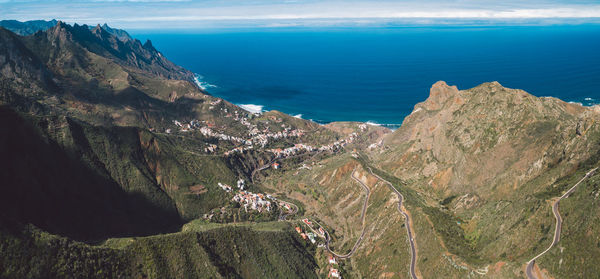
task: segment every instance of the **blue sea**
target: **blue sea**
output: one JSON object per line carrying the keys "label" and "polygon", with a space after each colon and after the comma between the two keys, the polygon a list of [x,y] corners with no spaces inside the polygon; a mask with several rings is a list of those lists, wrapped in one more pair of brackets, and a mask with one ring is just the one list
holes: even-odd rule
{"label": "blue sea", "polygon": [[586,105],[600,104],[600,26],[596,25],[574,26],[478,27],[333,28],[298,28],[187,30],[133,30],[132,35],[140,40],[151,39],[154,46],[172,61],[198,74],[203,85],[209,93],[237,104],[253,104],[267,110],[273,109],[319,122],[344,121],[367,121],[397,127],[412,110],[415,104],[428,98],[430,85],[441,79],[461,89],[471,88],[483,82],[496,81],[507,87],[523,89],[537,96],[552,96]]}

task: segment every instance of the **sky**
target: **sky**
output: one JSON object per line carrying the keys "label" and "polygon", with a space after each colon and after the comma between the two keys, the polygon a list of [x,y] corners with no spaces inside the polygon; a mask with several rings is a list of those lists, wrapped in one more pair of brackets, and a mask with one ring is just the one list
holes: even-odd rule
{"label": "sky", "polygon": [[228,26],[235,27],[332,26],[395,25],[418,24],[480,24],[509,23],[523,24],[600,23],[600,0],[466,0],[445,1],[437,0],[406,1],[402,0],[352,0],[348,1],[332,0],[317,1],[313,0],[162,0],[90,0],[86,1],[28,0],[0,0],[0,19],[32,20],[37,19],[58,19],[70,23],[74,22],[91,25],[105,22],[114,27],[139,29],[150,28],[194,28]]}

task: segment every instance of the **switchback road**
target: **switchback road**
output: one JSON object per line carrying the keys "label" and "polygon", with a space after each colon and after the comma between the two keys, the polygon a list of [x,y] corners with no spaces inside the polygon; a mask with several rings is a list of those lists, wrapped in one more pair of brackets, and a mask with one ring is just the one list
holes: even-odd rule
{"label": "switchback road", "polygon": [[328,232],[326,230],[325,233],[326,249],[332,254],[339,258],[343,258],[342,259],[351,257],[359,246],[363,239],[367,228],[365,222],[366,213],[368,202],[370,195],[370,190],[362,181],[358,179],[354,176],[356,170],[355,168],[350,176],[362,186],[366,193],[366,197],[363,205],[361,221],[362,223],[362,231],[360,236],[349,253],[342,255],[336,253],[330,249],[330,237]]}
{"label": "switchback road", "polygon": [[404,210],[402,205],[404,198],[402,194],[394,187],[392,183],[382,178],[373,172],[371,168],[367,167],[372,175],[376,177],[387,184],[398,197],[399,199],[397,208],[400,213],[404,216],[405,220],[405,225],[407,232],[411,248],[411,255],[410,272],[412,279],[417,279],[416,271],[416,246],[411,228],[412,228],[412,221],[409,214]]}
{"label": "switchback road", "polygon": [[278,220],[281,221],[285,221],[289,215],[293,215],[297,213],[298,213],[299,209],[296,204],[278,199],[278,201],[289,205],[291,210],[292,211],[288,211],[288,213],[284,213],[283,210],[280,209],[280,214]]}
{"label": "switchback road", "polygon": [[560,201],[564,198],[568,197],[576,188],[579,184],[589,177],[593,175],[593,173],[599,168],[597,167],[587,172],[585,176],[575,184],[557,200],[552,204],[552,209],[554,216],[556,220],[556,224],[553,241],[548,248],[533,258],[527,263],[526,272],[527,278],[532,279],[538,279],[533,273],[533,268],[535,264],[535,260],[542,256],[546,253],[559,242],[560,238],[560,234],[562,226],[562,219],[559,212],[558,207]]}

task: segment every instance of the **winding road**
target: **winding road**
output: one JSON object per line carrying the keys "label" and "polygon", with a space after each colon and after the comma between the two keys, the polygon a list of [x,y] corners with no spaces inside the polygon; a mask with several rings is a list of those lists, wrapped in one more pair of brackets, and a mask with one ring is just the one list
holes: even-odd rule
{"label": "winding road", "polygon": [[[387,184],[398,197],[399,199],[397,207],[398,211],[405,217],[405,224],[411,248],[411,254],[410,273],[412,279],[418,279],[416,272],[416,256],[417,258],[416,245],[412,230],[412,220],[409,214],[403,207],[404,196],[394,187],[392,183],[384,179],[372,171],[371,167],[367,167],[371,175]],[[325,246],[328,252],[339,258],[343,259],[350,258],[355,252],[364,238],[367,229],[365,222],[366,212],[370,195],[370,189],[362,181],[355,177],[356,167],[351,174],[351,177],[361,185],[366,193],[366,197],[363,206],[361,215],[362,229],[361,234],[352,248],[348,253],[342,255],[335,252],[330,248],[330,242],[331,238],[328,231],[324,230]],[[270,167],[273,162],[280,158],[276,157],[269,163],[253,171],[251,177],[252,182],[254,182],[255,173]],[[295,207],[295,211],[292,213],[284,214],[280,214],[279,220],[284,221],[288,215],[294,214],[298,212],[298,207],[294,204],[289,202],[285,202]],[[312,231],[316,232],[310,225],[309,227]],[[313,157],[317,155],[318,151]]]}
{"label": "winding road", "polygon": [[593,175],[598,168],[598,167],[587,172],[585,176],[575,184],[557,200],[552,204],[552,209],[554,216],[556,220],[556,224],[553,241],[549,247],[545,250],[533,258],[527,263],[526,272],[527,278],[532,279],[539,279],[533,273],[533,269],[535,264],[535,260],[542,256],[546,253],[559,242],[560,238],[560,234],[562,226],[562,219],[559,212],[558,207],[559,203],[562,199],[567,197],[575,190],[578,185],[586,179]]}
{"label": "winding road", "polygon": [[283,161],[283,160],[301,157],[304,156],[312,154],[310,153],[315,153],[309,158],[311,159],[322,153],[322,151],[310,151],[312,152],[308,152],[294,155],[286,157],[282,157],[279,155],[275,156],[270,162],[258,168],[253,170],[251,174],[251,182],[254,183],[254,178],[256,173],[265,169],[270,168],[273,163],[277,160]]}
{"label": "winding road", "polygon": [[274,161],[280,158],[281,157],[277,156],[274,158],[268,163],[264,165],[259,168],[253,170],[251,174],[251,182],[254,183],[256,183],[255,182],[254,178],[256,173],[265,169],[270,168]]}
{"label": "winding road", "polygon": [[354,176],[356,170],[355,168],[350,176],[362,186],[366,193],[366,197],[363,206],[361,218],[362,226],[362,231],[360,236],[349,253],[342,255],[338,254],[330,249],[330,238],[329,233],[325,230],[326,249],[332,254],[339,258],[345,259],[351,257],[359,246],[363,239],[366,232],[366,228],[365,220],[367,207],[370,196],[370,190],[362,181],[358,179]]}
{"label": "winding road", "polygon": [[371,167],[367,167],[372,175],[376,177],[386,183],[398,197],[399,199],[397,208],[400,213],[405,217],[405,225],[409,239],[410,244],[411,248],[411,255],[410,272],[412,279],[417,279],[416,270],[416,246],[411,228],[412,228],[412,221],[409,214],[405,210],[402,205],[404,198],[402,194],[394,187],[392,183],[382,178],[376,174],[372,171]]}
{"label": "winding road", "polygon": [[[273,163],[277,160],[281,160],[295,158],[307,155],[310,155],[310,153],[304,153],[302,154],[293,155],[291,156],[282,158],[279,156],[277,156],[267,163],[259,168],[253,170],[251,174],[251,182],[255,184],[254,178],[256,173],[265,169],[270,168]],[[299,210],[298,206],[294,203],[279,199],[277,199],[281,202],[288,204],[292,208],[293,208],[291,212],[285,213],[284,214],[281,210],[279,216],[278,221],[285,221],[287,218],[287,216],[296,214]],[[311,159],[321,153],[321,151],[317,151],[312,157],[311,155]]]}
{"label": "winding road", "polygon": [[299,210],[299,208],[293,203],[278,199],[279,201],[287,204],[290,205],[290,208],[293,208],[291,212],[285,213],[284,214],[282,210],[280,210],[280,214],[278,220],[279,221],[286,221],[287,217],[287,216],[296,214]]}

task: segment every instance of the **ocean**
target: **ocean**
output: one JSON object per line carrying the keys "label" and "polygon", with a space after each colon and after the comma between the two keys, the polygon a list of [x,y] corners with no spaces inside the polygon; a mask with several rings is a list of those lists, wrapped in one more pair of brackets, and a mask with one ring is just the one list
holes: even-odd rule
{"label": "ocean", "polygon": [[334,121],[360,121],[382,124],[396,128],[412,110],[415,104],[428,98],[430,85],[441,79],[461,89],[468,89],[484,82],[497,81],[506,87],[523,89],[536,96],[553,96],[567,101],[593,105],[600,102],[600,25],[580,25],[578,26],[471,27],[337,28],[287,28],[188,30],[133,30],[132,35],[141,40],[150,39],[155,47],[172,61],[198,74],[198,80],[209,93],[250,109],[276,110],[322,123]]}

